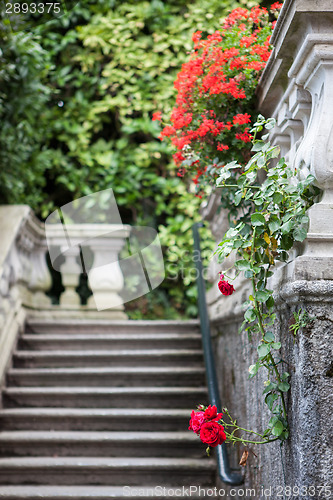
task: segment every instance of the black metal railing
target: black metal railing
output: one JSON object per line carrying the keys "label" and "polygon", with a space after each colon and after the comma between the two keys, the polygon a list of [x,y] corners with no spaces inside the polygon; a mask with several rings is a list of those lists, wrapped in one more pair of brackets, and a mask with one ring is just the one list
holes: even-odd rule
{"label": "black metal railing", "polygon": [[[216,406],[219,412],[221,412],[221,404],[220,400],[216,373],[214,356],[211,339],[210,326],[206,302],[205,282],[203,276],[203,269],[200,246],[200,238],[198,228],[203,226],[203,223],[195,223],[192,228],[194,241],[194,248],[196,252],[196,256],[195,263],[197,271],[198,305],[201,330],[207,381],[209,398],[210,404]],[[227,450],[225,443],[215,448],[217,460],[219,477],[225,483],[232,485],[237,485],[242,484],[243,478],[240,473],[232,472],[230,468]]]}

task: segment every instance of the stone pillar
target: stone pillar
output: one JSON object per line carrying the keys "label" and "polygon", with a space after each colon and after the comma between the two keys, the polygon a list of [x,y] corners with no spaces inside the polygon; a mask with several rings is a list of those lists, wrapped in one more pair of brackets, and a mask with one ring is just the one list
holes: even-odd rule
{"label": "stone pillar", "polygon": [[[300,177],[310,173],[315,177],[317,186],[322,190],[322,196],[309,210],[309,227],[306,242],[298,247],[294,260],[279,269],[271,280],[270,286],[275,291],[280,323],[280,336],[285,347],[282,354],[291,374],[291,392],[288,403],[290,419],[291,435],[283,450],[284,477],[287,484],[309,488],[305,498],[311,498],[310,486],[314,487],[314,496],[320,497],[320,487],[332,488],[333,480],[332,414],[333,392],[333,350],[332,346],[333,304],[333,3],[329,0],[316,1],[304,0],[286,0],[284,4],[271,41],[274,46],[273,54],[259,84],[258,94],[260,111],[266,116],[274,116],[277,120],[277,126],[271,135],[272,142],[279,143],[283,137],[285,145],[289,140],[289,147],[284,152],[288,163],[299,172]],[[306,310],[313,320],[292,339],[289,327],[293,320],[293,311]],[[327,489],[325,495],[329,497],[333,494]]]}

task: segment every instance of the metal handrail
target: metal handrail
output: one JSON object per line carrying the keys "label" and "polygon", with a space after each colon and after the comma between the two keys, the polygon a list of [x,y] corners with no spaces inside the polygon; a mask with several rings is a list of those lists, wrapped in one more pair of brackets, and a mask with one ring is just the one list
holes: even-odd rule
{"label": "metal handrail", "polygon": [[[200,238],[198,228],[203,227],[203,223],[195,223],[192,228],[194,243],[194,248],[198,256],[195,260],[197,275],[198,301],[198,305],[203,347],[209,398],[210,404],[216,406],[219,413],[221,410],[221,404],[219,394],[214,357],[211,339],[210,324],[207,309],[205,289],[205,285],[203,277],[203,269],[200,246]],[[224,443],[215,447],[217,459],[219,477],[224,483],[232,485],[239,485],[243,483],[243,478],[241,474],[231,471],[228,456],[226,445]]]}

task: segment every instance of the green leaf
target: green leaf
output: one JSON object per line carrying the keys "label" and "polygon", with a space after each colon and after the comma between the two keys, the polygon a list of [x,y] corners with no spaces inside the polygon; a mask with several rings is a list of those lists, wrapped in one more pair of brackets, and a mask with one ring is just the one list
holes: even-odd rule
{"label": "green leaf", "polygon": [[272,428],[272,434],[277,437],[281,435],[284,430],[284,427],[281,421],[278,420],[274,425]]}
{"label": "green leaf", "polygon": [[258,349],[259,358],[262,359],[266,357],[269,354],[270,350],[270,346],[267,344],[262,344],[258,346],[257,351]]}
{"label": "green leaf", "polygon": [[290,384],[284,381],[282,382],[278,385],[278,389],[283,392],[288,392],[290,388]]}
{"label": "green leaf", "polygon": [[268,426],[269,424],[269,427],[273,427],[278,420],[279,420],[278,417],[274,416],[269,420]]}
{"label": "green leaf", "polygon": [[243,193],[241,192],[243,191],[239,191],[235,193],[234,202],[235,206],[238,206],[242,198]]}
{"label": "green leaf", "polygon": [[294,223],[295,222],[291,219],[290,219],[282,225],[280,229],[281,229],[282,234],[285,234],[290,232],[293,227]]}
{"label": "green leaf", "polygon": [[235,267],[241,271],[249,270],[251,267],[251,263],[248,261],[244,259],[245,260],[240,260],[235,262]]}
{"label": "green leaf", "polygon": [[281,348],[281,343],[279,342],[273,342],[271,345],[273,349],[278,350]]}
{"label": "green leaf", "polygon": [[255,320],[257,316],[256,315],[255,310],[251,307],[247,309],[244,315],[244,319],[249,323]]}
{"label": "green leaf", "polygon": [[276,124],[276,120],[273,118],[269,118],[266,123],[265,126],[266,129],[269,130],[273,128],[274,128],[275,124]]}
{"label": "green leaf", "polygon": [[266,143],[263,141],[256,141],[253,145],[251,150],[255,152],[260,151],[262,150]]}
{"label": "green leaf", "polygon": [[268,300],[268,299],[271,295],[271,292],[269,291],[263,290],[259,290],[261,291],[257,291],[255,295],[256,299],[260,302],[264,302]]}
{"label": "green leaf", "polygon": [[277,384],[275,383],[271,383],[263,390],[262,394],[265,394],[274,390],[277,388]]}
{"label": "green leaf", "polygon": [[273,196],[273,202],[277,204],[281,204],[279,203],[281,202],[283,198],[283,194],[279,192],[275,192],[275,194]]}
{"label": "green leaf", "polygon": [[261,213],[255,213],[251,215],[251,222],[253,226],[260,226],[265,225],[266,221],[264,217]]}
{"label": "green leaf", "polygon": [[272,333],[274,332],[269,331],[265,333],[264,339],[268,342],[274,342],[275,338],[274,334]]}
{"label": "green leaf", "polygon": [[268,224],[268,226],[271,232],[272,233],[276,232],[280,227],[281,223],[280,220],[271,218]]}
{"label": "green leaf", "polygon": [[303,242],[307,235],[307,229],[303,226],[299,226],[295,228],[293,232],[293,236],[296,241],[298,241]]}
{"label": "green leaf", "polygon": [[290,376],[291,375],[287,372],[284,372],[281,377],[282,380],[285,380],[289,378]]}
{"label": "green leaf", "polygon": [[272,411],[273,406],[274,402],[278,399],[279,396],[277,394],[269,393],[271,394],[267,394],[267,396],[265,398],[265,402],[271,411]]}
{"label": "green leaf", "polygon": [[250,365],[249,370],[250,378],[254,377],[257,373],[259,369],[260,365],[260,363],[258,362],[252,365]]}
{"label": "green leaf", "polygon": [[266,302],[266,306],[269,308],[275,307],[274,306],[275,302],[273,297],[271,295]]}
{"label": "green leaf", "polygon": [[[293,245],[293,238],[290,237],[290,235],[286,235],[284,234],[281,239],[280,244],[282,250],[289,250]],[[283,261],[288,259],[288,254],[282,254]]]}

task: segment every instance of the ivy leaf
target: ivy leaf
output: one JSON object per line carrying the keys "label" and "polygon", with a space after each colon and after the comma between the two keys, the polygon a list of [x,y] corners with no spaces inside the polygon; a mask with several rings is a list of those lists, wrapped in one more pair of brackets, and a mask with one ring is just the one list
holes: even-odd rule
{"label": "ivy leaf", "polygon": [[290,376],[291,375],[287,372],[284,372],[281,377],[282,380],[285,380],[289,378]]}
{"label": "ivy leaf", "polygon": [[251,222],[253,226],[260,226],[265,225],[266,221],[264,217],[261,213],[255,213],[251,215]]}
{"label": "ivy leaf", "polygon": [[271,345],[273,349],[278,350],[281,348],[281,343],[279,342],[273,342]]}

